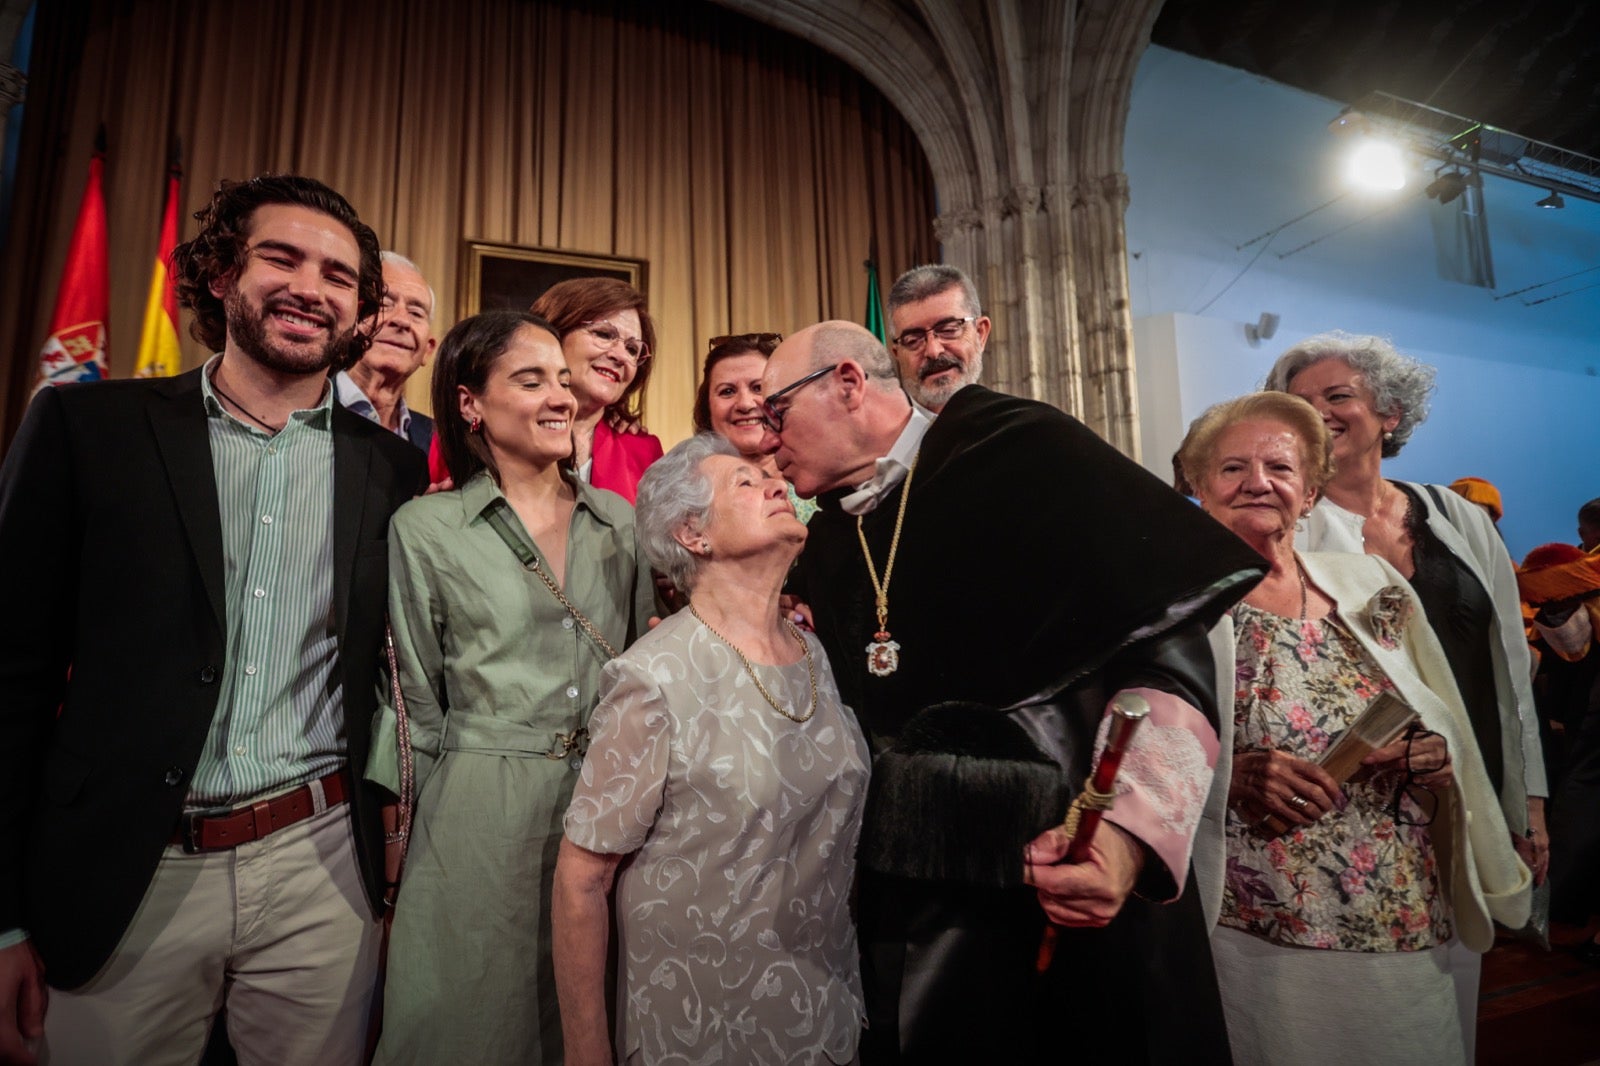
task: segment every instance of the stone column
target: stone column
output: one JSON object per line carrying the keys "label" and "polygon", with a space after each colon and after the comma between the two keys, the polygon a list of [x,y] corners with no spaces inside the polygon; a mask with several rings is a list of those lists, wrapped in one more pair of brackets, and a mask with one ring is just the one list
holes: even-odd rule
{"label": "stone column", "polygon": [[1129,298],[1124,220],[1129,194],[1126,174],[1119,172],[1081,180],[1073,188],[1071,216],[1074,289],[1076,296],[1083,379],[1084,420],[1130,457],[1139,459],[1136,383],[1133,376],[1132,326]]}

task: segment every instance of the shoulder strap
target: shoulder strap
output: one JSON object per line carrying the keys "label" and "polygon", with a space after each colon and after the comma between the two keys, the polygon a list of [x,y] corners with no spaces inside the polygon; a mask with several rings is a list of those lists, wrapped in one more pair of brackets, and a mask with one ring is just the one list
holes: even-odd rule
{"label": "shoulder strap", "polygon": [[539,560],[533,548],[511,523],[507,513],[511,509],[504,497],[496,497],[485,511],[485,519],[525,568],[537,575],[556,599],[574,620],[580,629],[603,654],[608,661],[617,657],[618,653],[593,624],[565,595]]}
{"label": "shoulder strap", "polygon": [[389,670],[391,697],[396,716],[396,731],[399,765],[399,798],[397,823],[394,835],[400,846],[400,857],[395,881],[400,879],[409,845],[409,838],[415,802],[415,759],[410,737],[409,720],[400,679],[392,627],[386,617],[385,624],[385,653]]}
{"label": "shoulder strap", "polygon": [[1422,486],[1433,500],[1434,509],[1444,517],[1446,521],[1450,521],[1449,514],[1446,510],[1444,502],[1440,494],[1440,490],[1438,486],[1430,483],[1427,483]]}

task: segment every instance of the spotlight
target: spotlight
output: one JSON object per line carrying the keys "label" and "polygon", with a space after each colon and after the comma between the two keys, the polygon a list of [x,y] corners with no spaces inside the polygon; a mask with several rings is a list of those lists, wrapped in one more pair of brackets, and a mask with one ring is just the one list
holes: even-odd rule
{"label": "spotlight", "polygon": [[1275,334],[1281,318],[1277,313],[1263,312],[1255,323],[1245,323],[1244,332],[1250,347],[1258,347],[1262,340],[1271,339]]}
{"label": "spotlight", "polygon": [[1354,184],[1367,189],[1388,191],[1397,190],[1405,186],[1405,176],[1402,158],[1398,147],[1388,142],[1364,138],[1351,154],[1347,167],[1347,178]]}
{"label": "spotlight", "polygon": [[1535,206],[1547,209],[1560,209],[1565,207],[1565,202],[1562,196],[1556,191],[1552,189],[1545,197],[1535,202]]}
{"label": "spotlight", "polygon": [[1460,196],[1467,186],[1468,182],[1467,176],[1459,171],[1452,171],[1437,176],[1424,190],[1429,198],[1437,199],[1441,204],[1448,204]]}

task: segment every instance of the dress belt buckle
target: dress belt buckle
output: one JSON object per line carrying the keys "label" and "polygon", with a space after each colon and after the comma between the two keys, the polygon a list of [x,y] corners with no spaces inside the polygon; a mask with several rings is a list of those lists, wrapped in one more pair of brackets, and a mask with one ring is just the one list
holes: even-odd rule
{"label": "dress belt buckle", "polygon": [[194,854],[203,851],[199,838],[201,824],[204,820],[228,815],[234,813],[234,808],[224,806],[187,810],[181,813],[179,830],[182,847],[185,853]]}
{"label": "dress belt buckle", "polygon": [[544,753],[545,758],[553,760],[566,760],[574,771],[579,769],[589,746],[590,735],[586,727],[579,727],[569,733],[556,733],[554,744],[550,750]]}

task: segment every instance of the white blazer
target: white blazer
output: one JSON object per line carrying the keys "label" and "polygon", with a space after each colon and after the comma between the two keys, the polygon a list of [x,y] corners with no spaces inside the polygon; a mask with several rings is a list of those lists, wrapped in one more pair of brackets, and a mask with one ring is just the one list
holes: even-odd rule
{"label": "white blazer", "polygon": [[[1518,929],[1528,920],[1532,878],[1513,848],[1509,829],[1494,795],[1448,663],[1413,590],[1392,566],[1379,557],[1356,553],[1302,553],[1300,557],[1310,582],[1333,599],[1338,617],[1395,686],[1397,694],[1418,713],[1424,727],[1443,735],[1452,757],[1455,787],[1440,797],[1440,808],[1430,833],[1458,937],[1470,949],[1484,953],[1494,944],[1493,920]],[[1231,774],[1236,658],[1232,616],[1225,615],[1209,634],[1217,666],[1221,746],[1214,781],[1196,839],[1193,862],[1206,919],[1213,928],[1219,915],[1226,863],[1224,831]],[[1369,609],[1373,597],[1388,585],[1398,587],[1413,606],[1412,616],[1394,648],[1385,647],[1374,629]]]}
{"label": "white blazer", "polygon": [[[1504,763],[1500,803],[1510,828],[1521,835],[1528,827],[1526,804],[1527,796],[1549,796],[1532,688],[1532,665],[1524,628],[1514,566],[1493,522],[1482,509],[1445,488],[1435,487],[1443,510],[1425,484],[1402,482],[1416,492],[1426,512],[1429,529],[1469,569],[1490,596],[1494,606],[1495,638],[1491,645]],[[1301,551],[1363,553],[1364,518],[1323,498],[1314,506],[1296,543]]]}

